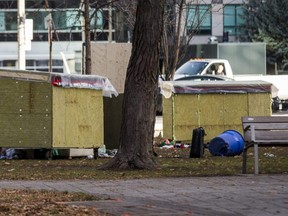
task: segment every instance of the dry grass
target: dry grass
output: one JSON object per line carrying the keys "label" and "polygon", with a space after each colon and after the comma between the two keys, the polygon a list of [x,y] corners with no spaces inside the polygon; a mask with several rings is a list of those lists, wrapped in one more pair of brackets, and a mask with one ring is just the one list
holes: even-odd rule
{"label": "dry grass", "polygon": [[[123,170],[119,171],[103,170],[97,170],[99,166],[111,159],[101,158],[95,160],[86,158],[54,160],[0,160],[0,170],[1,174],[0,179],[5,180],[73,180],[77,179],[86,180],[91,179],[95,180],[106,179],[127,179],[148,178],[208,176],[229,175],[237,175],[241,174],[242,156],[228,157],[212,157],[206,148],[204,158],[189,158],[190,148],[182,148],[162,149],[156,146],[155,150],[159,156],[155,159],[159,165],[159,168],[155,170]],[[65,205],[65,202],[83,200],[97,199],[102,198],[83,194],[74,194],[54,192],[40,191],[12,190],[1,190],[0,209],[0,215],[104,215],[91,208],[78,206]],[[260,148],[260,174],[288,174],[288,148]],[[247,173],[253,173],[253,164],[252,149],[250,149],[248,159],[247,168]]]}
{"label": "dry grass", "polygon": [[[212,156],[206,148],[204,157],[200,158],[189,158],[190,148],[179,149],[179,148],[166,149],[154,148],[159,156],[155,159],[159,165],[158,169],[153,171],[147,170],[123,170],[119,171],[103,170],[97,170],[99,166],[111,159],[107,158],[90,159],[82,158],[73,159],[49,160],[0,160],[0,170],[1,174],[0,179],[19,180],[47,180],[78,179],[122,179],[145,178],[177,177],[180,176],[204,176],[227,175],[237,175],[241,174],[242,156],[226,157],[218,157]],[[260,166],[260,173],[265,174],[279,174],[288,173],[288,148],[259,148]],[[253,166],[252,147],[249,152],[247,168],[247,173],[253,173]]]}
{"label": "dry grass", "polygon": [[67,215],[71,216],[76,215],[92,215],[101,216],[106,214],[98,212],[95,208],[89,207],[70,205],[66,205],[65,202],[91,200],[99,199],[95,196],[79,193],[72,193],[45,191],[21,190],[13,190],[1,189],[0,206],[0,215],[17,215],[22,216],[27,215]]}

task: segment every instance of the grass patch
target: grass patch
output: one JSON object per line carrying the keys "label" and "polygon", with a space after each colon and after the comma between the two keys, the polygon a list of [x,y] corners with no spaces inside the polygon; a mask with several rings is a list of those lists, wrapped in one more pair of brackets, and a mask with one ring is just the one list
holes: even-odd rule
{"label": "grass patch", "polygon": [[[212,156],[206,148],[203,158],[189,158],[190,149],[180,149],[176,148],[168,149],[163,149],[157,148],[155,149],[159,156],[156,158],[159,168],[155,170],[123,170],[119,171],[111,170],[97,170],[99,166],[111,159],[105,158],[99,158],[95,160],[81,158],[69,160],[64,159],[60,160],[0,160],[0,170],[1,174],[0,179],[4,180],[80,180],[91,179],[95,180],[116,179],[158,178],[167,177],[184,177],[203,176],[236,175],[241,174],[242,162],[242,156],[226,157],[218,157]],[[288,148],[282,148],[276,147],[274,148],[259,148],[260,170],[261,174],[288,174]],[[254,173],[253,151],[252,147],[248,152],[247,169],[247,173]]]}

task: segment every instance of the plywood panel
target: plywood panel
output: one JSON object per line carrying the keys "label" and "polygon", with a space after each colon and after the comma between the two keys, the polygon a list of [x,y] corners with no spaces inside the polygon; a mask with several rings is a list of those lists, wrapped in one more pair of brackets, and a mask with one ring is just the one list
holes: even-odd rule
{"label": "plywood panel", "polygon": [[[173,122],[175,126],[180,125],[196,125],[200,123],[199,120],[199,106],[198,95],[196,94],[175,94],[177,95],[173,95],[173,104],[174,102],[173,113],[174,117]],[[178,104],[177,105],[177,106],[174,105]]]}
{"label": "plywood panel", "polygon": [[269,93],[249,93],[248,96],[249,111],[248,111],[250,116],[268,116],[272,115],[271,104],[272,99],[271,98],[271,94]]}
{"label": "plywood panel", "polygon": [[103,100],[102,91],[98,91],[87,89],[67,89],[54,87],[53,90],[53,146],[61,148],[89,148],[98,147],[104,142],[103,109]]}
{"label": "plywood panel", "polygon": [[64,121],[65,125],[65,141],[64,146],[71,147],[80,145],[79,140],[79,134],[78,130],[79,118],[82,113],[79,113],[79,112],[78,108],[80,104],[79,102],[77,93],[79,89],[64,89],[65,93],[65,99],[64,101],[65,111],[64,115],[65,117]]}
{"label": "plywood panel", "polygon": [[53,107],[52,105],[53,120],[52,129],[53,145],[55,146],[59,146],[66,145],[66,139],[65,141],[66,133],[65,129],[66,125],[66,117],[65,112],[66,114],[65,99],[65,89],[61,88],[53,87],[52,90],[52,101]]}
{"label": "plywood panel", "polygon": [[80,114],[78,120],[79,120],[78,124],[79,140],[79,147],[84,147],[89,144],[92,147],[98,147],[104,143],[104,122],[103,105],[103,101],[102,92],[98,91],[88,90],[89,94],[86,92],[82,92],[78,91],[78,98],[80,106],[77,108]]}
{"label": "plywood panel", "polygon": [[[107,46],[107,54],[106,58],[107,66],[107,73],[106,77],[110,77],[108,78],[110,79],[112,84],[116,89],[117,90],[119,90],[119,82],[123,83],[122,82],[123,78],[124,77],[120,76],[118,69],[121,64],[119,60],[120,60],[120,56],[118,54],[118,49],[120,49],[123,47],[116,45],[118,44],[110,44],[108,45]],[[115,82],[117,80],[118,81],[117,83]],[[116,85],[114,86],[114,82]],[[116,80],[115,79],[116,76]],[[116,86],[117,84],[117,88]]]}
{"label": "plywood panel", "polygon": [[124,93],[124,87],[127,69],[129,61],[131,54],[132,45],[128,43],[117,43],[103,44],[95,43],[91,45],[92,53],[92,73],[95,74],[107,77],[111,82],[115,89],[120,93]]}
{"label": "plywood panel", "polygon": [[29,82],[19,81],[6,78],[1,78],[0,81],[0,113],[18,113],[29,112],[29,101],[30,103],[29,95],[30,97],[29,90]]}
{"label": "plywood panel", "polygon": [[173,116],[173,138],[177,140],[183,140],[183,139],[187,140],[187,136],[188,134],[192,135],[192,131],[191,128],[195,128],[196,127],[200,124],[199,119],[199,99],[197,94],[175,94],[177,95],[173,95],[173,111],[174,109]]}
{"label": "plywood panel", "polygon": [[91,60],[92,74],[96,75],[105,76],[106,73],[107,75],[107,44],[101,44],[91,43]]}
{"label": "plywood panel", "polygon": [[199,97],[199,111],[200,125],[223,125],[224,111],[224,95],[222,94],[200,94]]}
{"label": "plywood panel", "polygon": [[30,82],[29,87],[29,97],[30,99],[29,104],[29,108],[31,113],[47,113],[51,114],[52,112],[52,88],[50,83]]}
{"label": "plywood panel", "polygon": [[0,128],[1,134],[0,139],[1,147],[24,148],[51,148],[51,116],[47,114],[31,114],[0,114]]}
{"label": "plywood panel", "polygon": [[51,87],[48,83],[19,80],[15,80],[7,78],[0,78],[0,132],[1,130],[0,142],[2,147],[23,148],[27,147],[32,148],[47,148],[51,147],[51,98],[45,96],[51,95]]}
{"label": "plywood panel", "polygon": [[[247,100],[248,100],[248,95],[246,94],[225,94],[224,99],[224,120],[224,125],[241,125],[241,117],[243,116],[247,116],[248,114],[248,110],[249,108]],[[234,128],[229,128],[232,129]]]}
{"label": "plywood panel", "polygon": [[174,118],[172,111],[173,113],[173,104],[172,97],[168,99],[162,97],[162,103],[163,111],[162,109],[163,117],[163,137],[168,138],[172,138],[173,136],[173,116]]}

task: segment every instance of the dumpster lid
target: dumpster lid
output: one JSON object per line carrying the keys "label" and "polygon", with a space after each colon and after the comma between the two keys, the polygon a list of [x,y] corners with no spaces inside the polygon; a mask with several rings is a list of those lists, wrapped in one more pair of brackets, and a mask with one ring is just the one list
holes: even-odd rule
{"label": "dumpster lid", "polygon": [[99,90],[103,90],[103,96],[110,97],[113,95],[117,97],[118,93],[111,83],[108,78],[102,76],[94,75],[90,75],[68,74],[61,73],[45,72],[34,71],[18,70],[14,70],[0,69],[0,78],[3,77],[20,80],[28,81],[49,82],[54,86],[68,88],[82,88]]}
{"label": "dumpster lid", "polygon": [[215,93],[256,93],[263,92],[272,93],[272,97],[277,96],[278,89],[271,83],[259,80],[255,81],[237,81],[231,80],[233,81],[163,81],[159,83],[161,90],[161,94],[166,98],[171,98],[172,93],[181,94],[187,94],[192,93],[196,94]]}

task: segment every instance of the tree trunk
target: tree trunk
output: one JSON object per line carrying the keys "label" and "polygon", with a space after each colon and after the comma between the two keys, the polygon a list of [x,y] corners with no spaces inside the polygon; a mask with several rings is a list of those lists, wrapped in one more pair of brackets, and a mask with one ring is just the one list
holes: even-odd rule
{"label": "tree trunk", "polygon": [[156,114],[156,105],[159,71],[160,73],[159,64],[160,40],[163,29],[163,20],[164,0],[138,0],[136,19],[133,35],[133,44],[131,56],[128,67],[125,83],[120,141],[119,149],[115,157],[108,163],[101,167],[103,168],[126,169],[152,169],[158,166],[153,157],[153,145],[154,129]]}
{"label": "tree trunk", "polygon": [[91,44],[90,27],[90,23],[89,6],[89,0],[84,0],[84,11],[85,29],[85,70],[84,74],[86,74],[90,75],[91,73]]}

